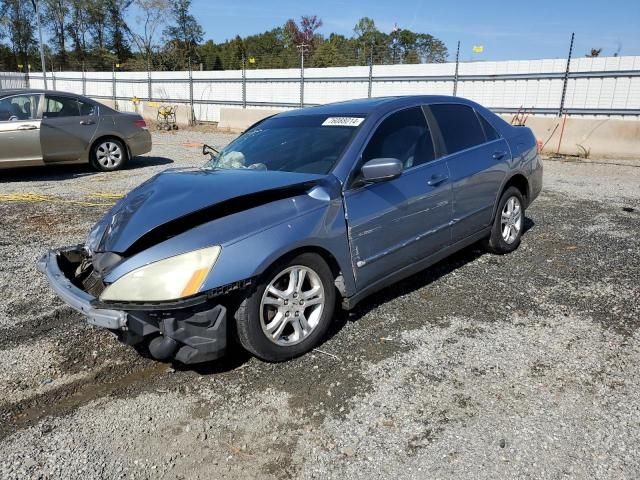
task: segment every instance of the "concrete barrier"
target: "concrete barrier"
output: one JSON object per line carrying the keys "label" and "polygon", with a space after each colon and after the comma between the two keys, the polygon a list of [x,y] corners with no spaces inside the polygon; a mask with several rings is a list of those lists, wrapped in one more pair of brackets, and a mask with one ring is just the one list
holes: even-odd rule
{"label": "concrete barrier", "polygon": [[[544,145],[543,153],[548,154],[576,155],[582,157],[630,159],[636,159],[640,161],[640,121],[629,120],[564,117],[539,117],[529,116],[526,121],[526,126],[532,129],[537,139]],[[511,121],[511,116],[502,116],[507,122]]]}
{"label": "concrete barrier", "polygon": [[260,120],[267,117],[285,111],[282,109],[260,109],[252,108],[248,109],[236,108],[220,108],[220,121],[217,128],[238,132],[243,131],[250,126]]}
{"label": "concrete barrier", "polygon": [[113,100],[107,99],[94,99],[97,101],[111,108],[118,109],[122,111],[126,111],[139,113],[146,121],[156,122],[157,118],[158,108],[162,105],[168,105],[177,106],[176,113],[176,123],[182,127],[190,125],[192,120],[190,104],[186,103],[172,103],[170,104],[159,101],[141,101],[137,104],[132,102],[132,100],[118,100],[118,107]]}

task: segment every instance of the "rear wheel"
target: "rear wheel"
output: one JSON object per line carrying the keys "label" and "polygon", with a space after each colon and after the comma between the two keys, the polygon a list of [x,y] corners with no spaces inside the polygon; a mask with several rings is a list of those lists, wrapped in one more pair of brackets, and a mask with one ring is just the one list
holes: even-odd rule
{"label": "rear wheel", "polygon": [[264,360],[274,362],[287,360],[303,354],[314,348],[323,338],[332,319],[335,305],[335,288],[330,268],[320,256],[310,253],[304,253],[289,261],[277,265],[265,275],[251,295],[242,302],[235,315],[238,339],[244,348],[254,355]]}
{"label": "rear wheel", "polygon": [[93,146],[91,153],[91,163],[94,168],[101,171],[113,171],[122,168],[128,160],[127,151],[124,145],[120,140],[112,138],[100,140]]}
{"label": "rear wheel", "polygon": [[493,253],[500,254],[509,253],[517,249],[520,243],[523,230],[525,214],[524,200],[521,191],[515,187],[509,187],[503,194],[500,199],[492,227],[490,235],[485,243],[486,249]]}

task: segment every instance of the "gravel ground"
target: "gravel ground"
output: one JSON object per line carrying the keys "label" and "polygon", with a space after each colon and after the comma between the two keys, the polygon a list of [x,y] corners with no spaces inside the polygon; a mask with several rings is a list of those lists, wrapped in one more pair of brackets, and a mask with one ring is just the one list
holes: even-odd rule
{"label": "gravel ground", "polygon": [[202,164],[198,141],[221,147],[233,137],[221,133],[180,131],[175,133],[154,133],[154,151],[135,160],[128,170],[104,175],[79,167],[2,172],[0,191],[0,478],[88,479],[331,478],[638,478],[640,474],[640,330],[640,163],[545,161],[545,191],[527,212],[527,230],[520,249],[508,256],[492,256],[472,247],[360,304],[352,313],[339,313],[329,339],[316,352],[284,364],[266,364],[237,351],[220,361],[190,369],[144,359],[104,331],[87,326],[79,315],[61,304],[35,269],[35,260],[48,247],[81,242],[91,226],[117,197],[165,167]]}

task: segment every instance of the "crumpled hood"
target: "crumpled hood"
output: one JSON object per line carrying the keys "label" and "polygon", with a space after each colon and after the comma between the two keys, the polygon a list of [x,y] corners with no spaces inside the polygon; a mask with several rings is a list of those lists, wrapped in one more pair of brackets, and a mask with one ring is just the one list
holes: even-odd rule
{"label": "crumpled hood", "polygon": [[87,247],[94,252],[136,253],[130,251],[133,247],[137,251],[210,220],[256,206],[288,196],[298,195],[324,177],[320,175],[273,171],[241,170],[217,170],[192,168],[167,170],[153,177],[133,190],[117,203],[93,228],[87,240]]}

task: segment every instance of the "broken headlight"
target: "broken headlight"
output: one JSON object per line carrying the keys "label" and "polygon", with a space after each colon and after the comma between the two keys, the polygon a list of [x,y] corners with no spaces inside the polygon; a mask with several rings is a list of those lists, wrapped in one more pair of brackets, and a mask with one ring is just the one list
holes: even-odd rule
{"label": "broken headlight", "polygon": [[107,287],[100,296],[100,300],[107,301],[167,301],[187,297],[198,293],[210,271],[216,262],[221,250],[221,246],[214,246],[179,255],[155,262],[141,267],[126,274]]}

